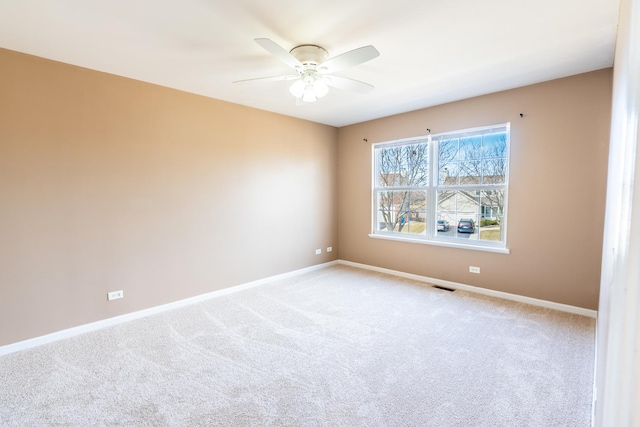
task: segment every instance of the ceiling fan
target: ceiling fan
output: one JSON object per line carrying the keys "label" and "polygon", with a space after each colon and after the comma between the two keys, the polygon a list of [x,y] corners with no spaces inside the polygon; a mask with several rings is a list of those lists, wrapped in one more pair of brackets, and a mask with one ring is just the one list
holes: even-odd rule
{"label": "ceiling fan", "polygon": [[288,75],[248,79],[233,82],[236,83],[259,80],[296,80],[290,87],[291,94],[297,99],[307,103],[314,102],[328,93],[330,87],[362,93],[368,93],[374,88],[372,85],[353,79],[332,75],[332,73],[366,62],[379,56],[379,52],[371,45],[358,48],[328,59],[328,53],[322,46],[307,44],[297,46],[288,51],[268,38],[256,38],[256,42],[267,51],[292,68],[297,73]]}

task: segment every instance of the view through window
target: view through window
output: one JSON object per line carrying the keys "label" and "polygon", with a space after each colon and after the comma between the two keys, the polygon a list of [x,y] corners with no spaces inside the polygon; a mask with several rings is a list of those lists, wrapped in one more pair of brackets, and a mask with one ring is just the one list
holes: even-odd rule
{"label": "view through window", "polygon": [[506,205],[508,180],[509,124],[505,124],[375,144],[373,148],[375,162],[373,182],[374,212],[373,231],[375,235],[472,245],[504,248],[506,240]]}

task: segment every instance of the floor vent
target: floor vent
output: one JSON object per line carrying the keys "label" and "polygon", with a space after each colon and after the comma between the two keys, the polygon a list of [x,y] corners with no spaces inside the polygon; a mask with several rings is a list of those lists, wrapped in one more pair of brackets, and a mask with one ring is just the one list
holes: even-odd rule
{"label": "floor vent", "polygon": [[438,289],[447,291],[452,292],[453,292],[456,290],[454,289],[442,286],[436,285],[434,285],[433,288],[437,288]]}

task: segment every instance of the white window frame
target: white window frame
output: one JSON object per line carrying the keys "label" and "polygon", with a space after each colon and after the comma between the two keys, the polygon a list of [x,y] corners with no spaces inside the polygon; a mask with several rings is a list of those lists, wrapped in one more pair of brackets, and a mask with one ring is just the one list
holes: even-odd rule
{"label": "white window frame", "polygon": [[[510,123],[501,124],[427,135],[372,144],[372,181],[371,230],[370,237],[375,238],[468,249],[504,253],[509,253],[507,246],[507,225],[510,149]],[[461,137],[502,132],[506,132],[506,166],[504,183],[498,184],[476,184],[440,185],[439,178],[439,142],[450,137]],[[504,190],[504,199],[501,225],[502,235],[502,241],[497,241],[462,239],[457,237],[446,237],[438,235],[436,222],[438,210],[437,195],[439,190],[465,190],[469,191],[496,190]],[[428,178],[427,186],[407,186],[387,187],[379,185],[380,180],[379,163],[377,156],[378,148],[407,145],[425,142],[428,146],[427,154]],[[425,191],[427,204],[426,213],[426,228],[424,234],[403,233],[394,231],[378,230],[378,204],[380,192],[392,190],[405,191]],[[476,227],[480,227],[481,213],[480,207],[477,214],[478,220]],[[457,223],[450,223],[451,230],[457,228]]]}

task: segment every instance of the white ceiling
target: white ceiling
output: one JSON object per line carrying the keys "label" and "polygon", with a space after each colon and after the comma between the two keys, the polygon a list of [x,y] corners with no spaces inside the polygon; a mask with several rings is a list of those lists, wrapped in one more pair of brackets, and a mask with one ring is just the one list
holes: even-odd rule
{"label": "white ceiling", "polygon": [[[618,0],[306,0],[0,0],[0,47],[270,111],[338,127],[479,95],[604,68],[612,66],[617,24]],[[376,88],[367,95],[333,89],[316,103],[298,106],[288,90],[289,81],[267,81],[233,84],[235,80],[290,74],[289,68],[254,42],[254,38],[269,38],[288,50],[299,44],[316,44],[325,48],[331,57],[365,45],[374,45],[381,54],[378,58],[335,74],[371,83]]]}

